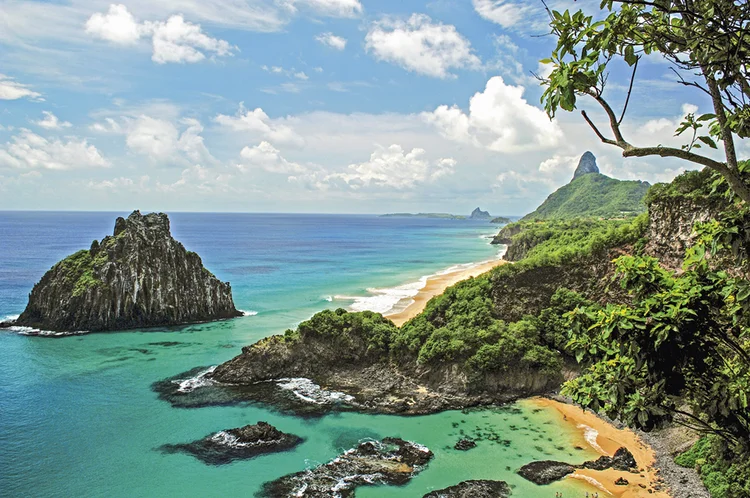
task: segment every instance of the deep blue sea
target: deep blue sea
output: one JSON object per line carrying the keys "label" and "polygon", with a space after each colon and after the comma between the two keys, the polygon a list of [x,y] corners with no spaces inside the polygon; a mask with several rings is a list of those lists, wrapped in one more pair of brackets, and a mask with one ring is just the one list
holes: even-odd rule
{"label": "deep blue sea", "polygon": [[[487,243],[498,227],[482,221],[331,215],[169,213],[173,236],[201,256],[206,267],[223,280],[231,282],[236,306],[249,314],[234,320],[179,328],[93,334],[62,338],[31,337],[0,331],[0,497],[114,497],[253,496],[264,482],[328,461],[363,438],[396,436],[422,443],[437,453],[433,462],[405,487],[359,488],[357,497],[413,497],[469,479],[502,479],[514,486],[514,496],[553,496],[557,490],[573,496],[574,483],[562,482],[540,489],[514,474],[519,466],[535,459],[570,459],[574,437],[554,413],[534,410],[522,402],[515,405],[518,410],[490,409],[415,417],[379,416],[344,413],[309,420],[283,415],[261,406],[237,406],[188,409],[176,408],[158,399],[150,384],[199,366],[216,365],[238,354],[242,346],[292,327],[324,308],[370,309],[381,312],[407,304],[423,277],[454,267],[497,258],[498,248]],[[0,212],[0,319],[21,313],[33,284],[58,260],[113,232],[115,218],[128,213],[34,212]],[[255,423],[261,419],[306,439],[295,450],[221,466],[208,466],[190,456],[157,451],[162,444],[189,442],[220,430]],[[512,442],[508,446],[480,440],[478,448],[464,453],[451,448],[462,430],[493,430]]]}

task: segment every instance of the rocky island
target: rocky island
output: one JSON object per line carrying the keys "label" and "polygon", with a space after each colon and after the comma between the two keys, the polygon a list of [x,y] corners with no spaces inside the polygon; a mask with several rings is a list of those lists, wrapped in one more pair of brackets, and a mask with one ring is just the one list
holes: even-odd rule
{"label": "rocky island", "polygon": [[488,211],[483,211],[478,207],[472,211],[472,212],[469,218],[469,219],[478,220],[490,220],[492,217]]}
{"label": "rocky island", "polygon": [[201,258],[194,252],[187,251],[183,245],[171,236],[169,219],[165,213],[153,213],[144,215],[135,210],[128,218],[117,217],[113,235],[92,243],[90,249],[79,251],[54,265],[33,288],[26,308],[16,321],[3,323],[2,326],[21,326],[61,335],[86,331],[105,331],[184,324],[236,317],[242,314],[234,306],[230,284],[221,282],[203,266]]}

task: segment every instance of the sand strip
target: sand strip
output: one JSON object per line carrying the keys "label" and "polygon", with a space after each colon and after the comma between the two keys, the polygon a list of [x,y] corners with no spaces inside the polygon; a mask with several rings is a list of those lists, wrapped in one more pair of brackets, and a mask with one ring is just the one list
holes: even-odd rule
{"label": "sand strip", "polygon": [[[579,469],[567,478],[571,479],[579,479],[599,489],[600,497],[611,496],[619,498],[640,498],[644,497],[661,498],[671,498],[665,490],[658,490],[658,485],[661,481],[654,466],[656,456],[654,450],[641,441],[635,433],[628,429],[618,429],[593,413],[576,406],[545,398],[534,398],[527,401],[539,407],[557,410],[565,423],[572,425],[579,431],[580,440],[576,443],[583,447],[589,446],[602,455],[613,456],[617,449],[624,446],[632,453],[641,472],[637,473],[623,472],[610,469],[603,471],[598,471],[587,469]],[[620,476],[630,483],[625,486],[613,484]]]}
{"label": "sand strip", "polygon": [[480,275],[489,271],[493,268],[508,262],[503,260],[495,260],[483,263],[470,268],[444,274],[438,275],[428,278],[424,287],[420,289],[417,295],[412,299],[415,301],[402,311],[392,314],[384,315],[400,327],[411,318],[416,316],[423,311],[428,301],[434,297],[443,293],[449,287],[463,280]]}

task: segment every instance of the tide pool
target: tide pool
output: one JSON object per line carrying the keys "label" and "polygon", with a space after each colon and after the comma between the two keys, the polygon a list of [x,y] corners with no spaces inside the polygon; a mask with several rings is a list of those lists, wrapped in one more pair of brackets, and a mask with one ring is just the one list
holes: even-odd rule
{"label": "tide pool", "polygon": [[[348,413],[305,419],[277,413],[266,407],[253,405],[191,409],[172,408],[152,391],[151,383],[200,366],[216,365],[238,354],[242,346],[291,327],[324,308],[346,307],[375,297],[382,306],[386,295],[397,300],[399,288],[452,266],[496,258],[499,248],[489,245],[487,237],[498,230],[487,222],[364,216],[170,213],[173,236],[202,257],[205,265],[221,279],[231,281],[237,307],[257,314],[228,321],[179,328],[94,334],[57,339],[30,337],[0,331],[0,496],[48,497],[57,496],[251,496],[267,481],[327,461],[366,438],[396,436],[426,445],[437,455],[427,468],[405,487],[359,488],[357,497],[413,497],[469,479],[499,479],[514,485],[514,496],[552,496],[559,490],[572,497],[575,483],[563,482],[540,488],[514,474],[519,466],[537,459],[583,460],[597,456],[592,450],[574,450],[574,432],[552,412],[535,410],[523,402],[511,406],[413,417],[379,416]],[[57,213],[0,212],[0,317],[21,313],[31,287],[56,261],[111,233],[117,213]],[[160,445],[188,442],[220,430],[262,421],[306,439],[292,451],[221,466],[208,466],[187,455],[161,453]],[[464,453],[451,448],[462,435],[479,438],[478,447]]]}

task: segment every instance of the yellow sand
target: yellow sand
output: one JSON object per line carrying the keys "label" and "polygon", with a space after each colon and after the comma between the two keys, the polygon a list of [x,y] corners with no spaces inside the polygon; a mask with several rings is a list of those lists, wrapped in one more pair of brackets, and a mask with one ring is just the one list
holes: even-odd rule
{"label": "yellow sand", "polygon": [[508,262],[501,260],[496,260],[487,262],[465,270],[459,270],[449,273],[432,277],[427,280],[425,285],[414,298],[414,302],[402,311],[385,316],[391,320],[399,327],[409,320],[423,311],[428,301],[432,298],[443,293],[449,287],[459,282],[482,274],[487,272],[493,268]]}
{"label": "yellow sand", "polygon": [[[612,470],[598,471],[587,469],[578,469],[567,478],[572,479],[580,479],[593,483],[592,479],[598,483],[600,498],[611,496],[619,498],[671,498],[666,491],[656,491],[654,487],[658,481],[657,470],[653,467],[655,460],[655,453],[650,447],[643,443],[635,433],[628,429],[618,429],[598,417],[594,413],[586,411],[579,407],[544,398],[534,398],[527,401],[542,408],[551,408],[557,410],[563,418],[563,423],[567,423],[579,430],[580,440],[576,443],[583,447],[589,446],[603,455],[613,456],[617,449],[624,446],[632,453],[641,471],[637,474]],[[586,426],[598,432],[595,445],[591,445],[585,438]],[[626,487],[613,484],[621,476],[630,483]]]}

